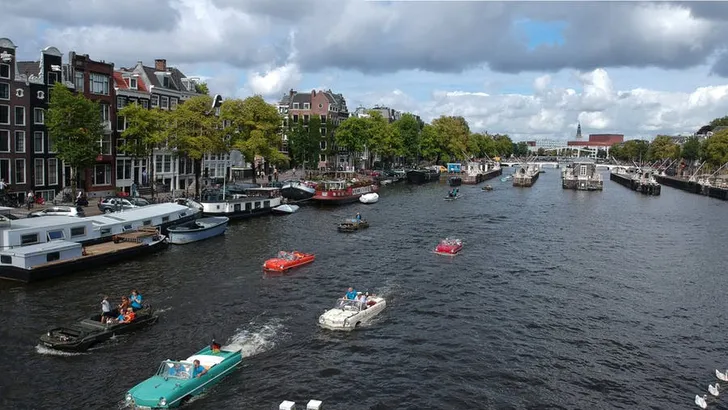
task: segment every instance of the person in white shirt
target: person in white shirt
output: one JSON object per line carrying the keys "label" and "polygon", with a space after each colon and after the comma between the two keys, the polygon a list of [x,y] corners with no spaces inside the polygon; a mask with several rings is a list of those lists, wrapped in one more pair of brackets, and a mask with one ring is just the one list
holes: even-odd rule
{"label": "person in white shirt", "polygon": [[110,318],[114,318],[114,314],[111,311],[111,306],[109,301],[108,300],[108,296],[104,296],[104,297],[101,303],[102,313],[101,318],[101,322],[104,323]]}
{"label": "person in white shirt", "polygon": [[366,309],[367,305],[367,296],[362,293],[360,293],[357,300],[362,304],[362,308],[365,309]]}

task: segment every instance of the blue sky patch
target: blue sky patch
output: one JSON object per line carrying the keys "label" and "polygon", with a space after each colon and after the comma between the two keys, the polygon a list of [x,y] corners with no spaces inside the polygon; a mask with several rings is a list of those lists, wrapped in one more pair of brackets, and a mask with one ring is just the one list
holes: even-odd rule
{"label": "blue sky patch", "polygon": [[518,34],[524,35],[528,45],[529,50],[533,50],[541,45],[552,46],[563,45],[565,41],[564,39],[563,32],[567,25],[565,21],[543,21],[528,19],[520,19],[513,22]]}

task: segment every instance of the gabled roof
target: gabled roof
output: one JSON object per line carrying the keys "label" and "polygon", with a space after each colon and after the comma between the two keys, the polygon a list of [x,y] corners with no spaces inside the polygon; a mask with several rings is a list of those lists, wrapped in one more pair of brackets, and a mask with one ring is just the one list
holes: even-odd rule
{"label": "gabled roof", "polygon": [[[124,78],[125,72],[121,71],[115,71],[113,76],[115,85],[119,90],[126,90],[144,92],[149,92],[149,91],[143,79],[139,76],[135,77],[137,80],[137,89],[133,89],[129,88],[128,78]],[[131,74],[131,72],[128,73]]]}

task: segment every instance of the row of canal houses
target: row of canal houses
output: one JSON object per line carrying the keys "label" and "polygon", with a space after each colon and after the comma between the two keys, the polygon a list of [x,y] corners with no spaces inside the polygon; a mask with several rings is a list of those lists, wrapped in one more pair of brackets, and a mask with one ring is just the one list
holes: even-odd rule
{"label": "row of canal houses", "polygon": [[116,149],[124,142],[120,137],[126,126],[124,118],[117,115],[118,110],[128,104],[136,102],[145,107],[172,110],[187,99],[197,94],[197,79],[186,77],[179,69],[168,67],[164,59],[156,59],[153,66],[144,65],[142,61],[130,68],[115,68],[113,63],[93,60],[89,56],[70,52],[66,60],[56,47],[47,47],[42,50],[38,61],[18,61],[16,57],[17,47],[9,38],[0,38],[0,177],[7,185],[8,193],[22,199],[30,190],[47,201],[62,198],[62,189],[70,185],[70,171],[56,156],[44,122],[51,87],[58,81],[90,99],[100,103],[100,115],[105,127],[105,133],[99,141],[99,154],[93,167],[79,173],[78,186],[85,190],[91,199],[113,194],[118,190],[129,192],[132,184],[136,182],[142,191],[153,182],[148,178],[153,165],[155,180],[165,188],[172,190],[189,188],[195,181],[191,161],[174,155],[170,149],[157,149],[151,158],[138,160],[126,157]]}

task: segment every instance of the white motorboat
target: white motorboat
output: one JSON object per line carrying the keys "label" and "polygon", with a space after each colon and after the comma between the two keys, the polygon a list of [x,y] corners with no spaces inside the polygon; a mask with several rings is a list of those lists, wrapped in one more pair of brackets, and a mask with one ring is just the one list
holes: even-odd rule
{"label": "white motorboat", "polygon": [[226,230],[229,219],[228,217],[205,217],[189,222],[172,226],[168,230],[168,235],[170,243],[180,245],[199,241],[224,234]]}
{"label": "white motorboat", "polygon": [[272,208],[271,212],[275,213],[280,214],[290,214],[295,212],[299,209],[299,205],[289,204],[283,204]]}
{"label": "white motorboat", "polygon": [[376,296],[370,296],[367,300],[366,306],[359,301],[342,298],[338,300],[334,308],[327,311],[320,316],[317,323],[323,328],[331,330],[341,330],[350,331],[370,322],[374,317],[383,311],[386,306],[386,302],[384,298]]}
{"label": "white motorboat", "polygon": [[379,198],[379,194],[372,192],[374,193],[370,193],[362,195],[359,199],[360,202],[366,204],[372,204],[378,202]]}

